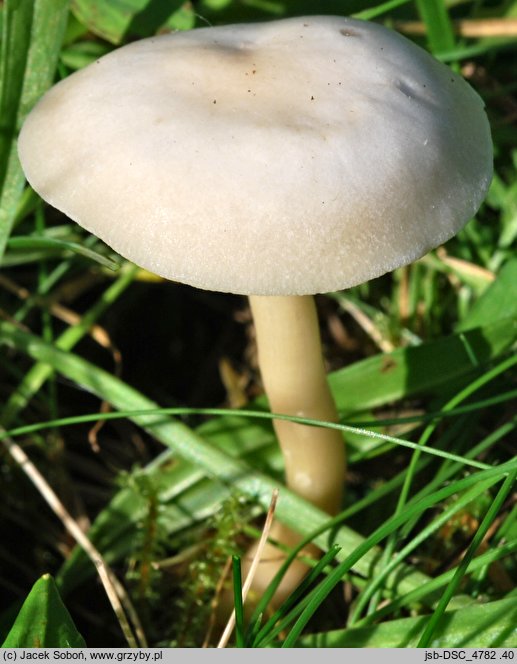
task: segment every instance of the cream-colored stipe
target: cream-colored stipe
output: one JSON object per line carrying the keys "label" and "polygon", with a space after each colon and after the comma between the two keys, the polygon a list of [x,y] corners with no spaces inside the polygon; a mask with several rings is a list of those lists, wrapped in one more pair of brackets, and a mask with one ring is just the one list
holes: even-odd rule
{"label": "cream-colored stipe", "polygon": [[[285,296],[269,297],[253,296],[250,300],[256,331],[261,375],[272,412],[332,422],[337,421],[336,408],[327,383],[324,369],[316,310],[312,296]],[[333,429],[302,425],[286,421],[275,420],[274,425],[285,461],[286,485],[296,493],[330,514],[335,514],[341,507],[345,475],[345,446],[341,433]]]}

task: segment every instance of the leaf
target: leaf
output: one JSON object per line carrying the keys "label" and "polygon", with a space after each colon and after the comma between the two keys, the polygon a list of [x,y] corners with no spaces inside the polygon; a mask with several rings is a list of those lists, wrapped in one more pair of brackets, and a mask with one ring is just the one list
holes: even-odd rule
{"label": "leaf", "polygon": [[[268,508],[273,490],[277,489],[279,483],[268,476],[254,470],[243,461],[230,456],[208,442],[185,425],[162,414],[134,415],[131,419],[178,455],[202,470],[204,474],[225,486],[231,486],[234,492],[241,493],[253,499],[264,508]],[[118,410],[131,411],[141,411],[157,409],[157,405],[142,394],[106,372],[75,355],[58,350],[37,337],[19,330],[11,323],[1,322],[0,327],[0,341],[15,347],[35,359],[49,364],[58,372],[99,397],[108,401]],[[275,514],[279,521],[305,536],[325,527],[329,519],[328,515],[284,487]],[[343,555],[355,550],[365,539],[347,526],[342,526],[336,534],[337,541],[342,548]],[[411,567],[406,567],[399,584],[402,591],[408,591],[422,584],[428,578]],[[371,548],[354,566],[356,572],[366,575],[371,574],[371,568],[379,552]],[[329,534],[324,533],[315,538],[315,542],[326,548]]]}
{"label": "leaf", "polygon": [[[13,146],[17,127],[18,110],[22,93],[23,81],[28,55],[33,17],[34,7],[32,2],[25,2],[18,0],[7,0],[3,13],[2,38],[0,56],[0,207],[0,256],[3,252],[3,246],[9,234],[12,222],[8,224],[4,219],[5,196],[10,193],[15,195],[17,200],[23,186],[23,178]],[[9,191],[14,184],[15,192]]]}
{"label": "leaf", "polygon": [[443,396],[456,388],[459,382],[475,375],[479,368],[509,348],[517,337],[517,319],[513,316],[491,322],[472,329],[467,320],[469,330],[463,334],[448,336],[420,346],[398,349],[391,353],[375,356],[329,376],[329,381],[340,412],[351,412],[378,407],[405,397],[420,395]]}
{"label": "leaf", "polygon": [[[486,363],[498,356],[517,338],[517,325],[513,319],[503,320],[466,334],[463,340],[458,336],[453,336],[414,348],[400,349],[389,355],[380,355],[355,364],[331,375],[330,382],[340,410],[347,408],[353,411],[363,407],[379,406],[420,393],[441,394],[453,381],[465,380],[479,370],[468,355],[465,343],[475,349],[479,360]],[[178,492],[185,490],[178,505],[175,501],[175,493],[171,490],[160,495],[160,504],[167,504],[169,534],[215,512],[228,494],[227,488],[220,483],[201,479],[203,474],[199,467],[183,461],[180,469],[167,470],[155,463],[146,471],[158,475],[163,473],[170,486],[177,487]],[[134,493],[124,490],[116,495],[108,507],[99,515],[89,534],[112,563],[131,551],[135,529],[145,507]],[[229,415],[211,420],[199,427],[197,434],[232,456],[242,456],[274,445],[274,434],[269,423]],[[68,586],[80,581],[93,572],[87,560],[77,548],[61,572],[60,579]],[[53,362],[59,371],[66,366],[55,356]],[[108,400],[112,397],[109,387],[102,386]],[[94,383],[96,370],[92,367],[88,374]],[[165,434],[164,441],[174,437],[173,429],[170,434]],[[164,463],[170,457],[170,452],[161,456]],[[260,400],[259,407],[264,409],[266,401]],[[72,373],[68,376],[77,381],[78,376]]]}
{"label": "leaf", "polygon": [[[297,642],[306,626],[323,601],[341,581],[344,575],[349,572],[366,551],[371,551],[373,546],[377,545],[415,517],[424,513],[427,509],[436,507],[439,503],[479,482],[483,482],[491,478],[497,480],[502,479],[508,470],[514,475],[517,471],[517,458],[500,466],[495,466],[451,483],[438,490],[422,498],[413,499],[405,505],[404,509],[401,513],[391,516],[366,538],[364,542],[331,571],[311,593],[305,606],[287,636],[282,647],[293,647]],[[371,570],[371,576],[375,575],[375,570]]]}
{"label": "leaf", "polygon": [[455,40],[451,22],[444,2],[441,0],[416,0],[416,4],[421,17],[425,24],[427,32],[427,36],[430,48],[433,53],[449,52],[455,48]]}
{"label": "leaf", "polygon": [[[512,648],[517,642],[517,597],[478,605],[471,605],[455,611],[446,612],[441,626],[435,634],[431,647],[436,648]],[[375,626],[333,631],[300,638],[296,647],[319,648],[412,648],[416,647],[419,636],[430,618],[425,616],[416,618],[407,618],[385,622]]]}
{"label": "leaf", "polygon": [[363,10],[353,14],[352,17],[361,20],[372,20],[385,13],[392,10],[397,8],[402,5],[409,3],[412,0],[389,0],[377,6]]}
{"label": "leaf", "polygon": [[33,15],[33,3],[16,0],[7,0],[5,5],[2,30],[1,59],[0,108],[0,187],[4,180],[11,144],[15,134],[19,103],[22,94],[23,80],[28,55]]}
{"label": "leaf", "polygon": [[1,64],[0,108],[0,259],[3,254],[15,218],[17,206],[23,190],[25,179],[17,155],[15,136],[26,114],[52,82],[67,21],[69,0],[7,0],[4,10],[5,14],[2,35]]}
{"label": "leaf", "polygon": [[501,269],[496,279],[488,288],[474,305],[468,315],[458,326],[458,330],[468,330],[482,325],[487,321],[499,320],[505,317],[517,319],[517,258],[513,258],[506,263]]}
{"label": "leaf", "polygon": [[104,43],[92,41],[74,42],[69,46],[61,51],[60,60],[66,67],[72,70],[79,70],[90,64],[109,52],[110,48]]}
{"label": "leaf", "polygon": [[113,271],[117,270],[119,266],[116,262],[80,244],[73,242],[59,240],[54,238],[30,236],[16,236],[7,241],[7,248],[19,251],[32,251],[42,249],[47,249],[51,251],[57,251],[60,253],[70,251],[87,258],[104,266]]}
{"label": "leaf", "polygon": [[195,19],[194,11],[190,3],[183,0],[169,0],[165,2],[161,0],[72,0],[72,10],[77,19],[95,34],[118,46],[129,36],[147,37],[153,35],[161,29],[186,29],[194,27]]}
{"label": "leaf", "polygon": [[62,648],[81,648],[86,647],[86,643],[76,628],[68,611],[62,601],[53,578],[49,575],[44,575],[34,585],[26,599],[5,641],[1,648],[43,648],[47,647]]}
{"label": "leaf", "polygon": [[517,469],[508,474],[496,495],[491,502],[458,566],[454,576],[442,595],[418,642],[417,647],[431,647],[443,621],[447,606],[460,586],[475,554],[487,535],[513,486],[517,477]]}

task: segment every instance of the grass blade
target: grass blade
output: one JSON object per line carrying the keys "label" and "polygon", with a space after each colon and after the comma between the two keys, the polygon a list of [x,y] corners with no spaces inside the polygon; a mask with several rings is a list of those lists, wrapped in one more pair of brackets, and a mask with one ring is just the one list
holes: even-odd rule
{"label": "grass blade", "polygon": [[242,596],[242,586],[241,563],[239,556],[232,556],[232,563],[233,593],[234,600],[235,622],[235,640],[237,648],[243,648],[245,645],[244,612]]}
{"label": "grass blade", "polygon": [[[78,324],[68,328],[54,343],[56,347],[65,350],[70,350],[86,335],[95,322],[118,298],[132,282],[137,268],[129,266],[127,270],[122,270],[118,278],[106,290],[97,303],[84,315]],[[52,373],[51,367],[44,363],[37,363],[24,377],[18,387],[11,395],[7,402],[0,411],[0,420],[4,427],[8,427],[19,412],[39,390]]]}
{"label": "grass blade", "polygon": [[426,26],[428,42],[430,48],[433,53],[447,52],[453,50],[455,46],[455,39],[452,25],[446,8],[443,0],[416,0],[416,4],[420,15]]}
{"label": "grass blade", "polygon": [[409,542],[398,552],[394,554],[395,546],[390,537],[384,552],[383,561],[378,573],[363,591],[357,602],[349,622],[350,626],[356,623],[362,611],[370,600],[382,585],[387,576],[394,569],[404,560],[424,541],[435,531],[450,520],[455,514],[485,492],[494,484],[500,480],[491,478],[484,482],[479,482],[449,507],[441,511],[440,515],[427,525]]}
{"label": "grass blade", "polygon": [[[516,312],[509,310],[507,317],[480,327],[465,330],[463,334],[443,338],[420,346],[398,349],[391,353],[370,357],[328,377],[340,412],[350,412],[375,408],[400,398],[418,394],[436,395],[442,397],[447,394],[447,387],[453,392],[459,382],[479,373],[481,367],[503,352],[517,339],[517,329]],[[475,363],[470,359],[474,354]]]}
{"label": "grass blade", "polygon": [[44,249],[54,250],[60,253],[69,251],[93,261],[111,270],[116,271],[119,267],[118,263],[78,243],[59,240],[51,238],[27,236],[29,237],[17,236],[8,240],[7,247],[16,251],[25,250],[30,251]]}
{"label": "grass blade", "polygon": [[[405,595],[401,595],[391,600],[389,604],[379,609],[374,613],[369,615],[357,623],[356,627],[362,627],[366,625],[371,625],[391,614],[403,607],[408,607],[417,603],[424,597],[430,594],[434,596],[437,590],[448,586],[456,573],[458,567],[455,567],[429,581],[420,588],[416,589]],[[497,549],[490,550],[473,559],[468,572],[475,572],[483,569],[494,562],[504,558],[514,556],[517,552],[517,540],[505,544],[499,545]]]}
{"label": "grass blade", "polygon": [[435,631],[436,631],[450,601],[465,575],[477,549],[479,547],[512,488],[517,476],[517,470],[515,470],[507,476],[497,495],[493,501],[477,531],[466,553],[453,578],[447,588],[426,627],[418,643],[417,647],[423,648],[428,647]]}
{"label": "grass blade", "polygon": [[33,19],[34,3],[21,0],[6,0],[4,10],[2,32],[0,83],[0,188],[3,187],[11,145],[16,132],[18,112],[22,91],[24,77],[31,37],[31,28]]}
{"label": "grass blade", "polygon": [[[182,457],[192,462],[210,477],[215,477],[224,484],[230,483],[234,491],[240,491],[256,500],[265,510],[269,506],[271,494],[277,487],[277,482],[265,475],[252,470],[247,464],[226,454],[208,443],[186,426],[163,415],[158,414],[150,415],[135,415],[132,420]],[[149,411],[157,408],[156,404],[116,378],[76,356],[59,350],[46,344],[39,338],[21,331],[9,323],[0,323],[0,341],[11,345],[28,354],[33,358],[51,365],[57,371],[103,399],[109,401],[117,410]],[[326,526],[329,520],[328,515],[284,488],[276,510],[278,519],[302,535],[308,535]],[[344,555],[360,546],[365,541],[361,536],[349,528],[342,526],[336,535],[336,540],[342,548]],[[361,574],[369,575],[379,553],[368,546],[354,562],[356,571]],[[427,581],[427,576],[407,567],[400,587],[407,592]],[[326,551],[328,544],[328,537],[322,534],[315,541]]]}
{"label": "grass blade", "polygon": [[1,256],[11,229],[15,204],[21,194],[23,186],[23,178],[14,146],[14,142],[17,129],[18,112],[31,37],[31,28],[33,20],[34,4],[23,0],[6,0],[3,13],[2,40],[0,55],[0,174],[0,256]]}
{"label": "grass blade", "polygon": [[352,17],[357,19],[364,20],[371,20],[381,15],[410,2],[412,0],[388,0],[375,7],[363,10],[352,15]]}
{"label": "grass blade", "polygon": [[302,631],[314,613],[323,601],[346,573],[353,568],[356,561],[362,558],[365,552],[370,550],[416,514],[420,514],[450,496],[468,487],[474,482],[480,482],[495,475],[501,477],[509,472],[512,477],[517,466],[517,459],[510,462],[456,482],[452,486],[448,486],[424,498],[414,505],[408,505],[404,513],[389,519],[371,535],[333,571],[321,585],[318,592],[309,603],[287,637],[282,647],[294,647]]}
{"label": "grass blade", "polygon": [[1,121],[0,146],[0,259],[3,255],[15,217],[18,202],[22,194],[25,180],[17,155],[15,135],[26,114],[52,82],[68,17],[69,0],[7,0],[4,12],[1,59],[0,115]]}
{"label": "grass blade", "polygon": [[[453,611],[446,612],[444,624],[438,627],[433,639],[433,647],[440,648],[512,648],[517,641],[517,602],[514,598],[491,602],[481,605],[475,604]],[[418,636],[429,620],[429,616],[420,616],[393,620],[374,625],[334,631],[301,637],[296,647],[313,648],[416,648]]]}
{"label": "grass blade", "polygon": [[[268,620],[260,630],[253,634],[253,647],[266,647],[303,609],[301,598],[327,566],[334,560],[340,550],[339,545],[333,545],[321,558],[293,592]],[[302,549],[303,545],[298,545],[293,553],[286,560],[257,605],[252,619],[258,627],[259,621],[259,616],[265,612],[288,566],[297,554],[297,551]]]}

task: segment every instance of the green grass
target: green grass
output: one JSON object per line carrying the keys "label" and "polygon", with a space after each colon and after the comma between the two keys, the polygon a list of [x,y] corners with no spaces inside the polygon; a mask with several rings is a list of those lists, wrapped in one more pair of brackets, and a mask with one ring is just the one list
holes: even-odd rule
{"label": "green grass", "polygon": [[[515,502],[517,362],[517,130],[512,63],[517,42],[506,39],[467,39],[453,32],[454,19],[517,16],[517,3],[358,0],[347,3],[348,14],[385,23],[422,20],[427,34],[417,42],[467,76],[486,102],[494,138],[495,174],[487,199],[475,219],[449,243],[411,266],[346,292],[319,296],[318,303],[331,387],[341,419],[336,426],[346,434],[349,452],[349,479],[343,511],[333,519],[283,488],[275,517],[298,533],[322,547],[321,559],[307,561],[311,572],[281,607],[270,608],[275,587],[298,550],[292,550],[276,579],[251,614],[240,606],[240,563],[251,538],[257,538],[274,489],[282,483],[282,465],[254,360],[251,326],[244,299],[153,280],[41,201],[25,184],[16,152],[16,137],[25,116],[47,87],[123,43],[166,30],[317,12],[308,0],[171,2],[84,0],[7,0],[0,7],[1,26],[0,71],[0,348],[0,442],[20,445],[89,536],[127,590],[133,608],[123,607],[137,634],[139,622],[151,646],[197,647],[216,644],[222,630],[212,624],[212,603],[226,560],[231,560],[236,603],[236,627],[231,645],[246,647],[508,647],[516,645],[517,507]],[[1,457],[0,554],[0,641],[8,645],[81,645],[124,647],[126,643],[89,558],[73,543],[18,464],[6,452]],[[222,384],[219,363],[223,359],[233,367],[232,385],[248,401],[243,409],[232,408],[231,390]],[[342,13],[343,2],[321,0],[318,13]],[[357,310],[370,322],[369,330],[360,324]]]}

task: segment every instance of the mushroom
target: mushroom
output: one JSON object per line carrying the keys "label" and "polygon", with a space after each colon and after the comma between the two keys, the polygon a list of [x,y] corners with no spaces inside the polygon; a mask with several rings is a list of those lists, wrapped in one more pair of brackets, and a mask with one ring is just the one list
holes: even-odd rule
{"label": "mushroom", "polygon": [[[273,412],[336,422],[337,412],[325,378],[313,294],[354,286],[411,262],[457,233],[479,208],[492,178],[492,151],[489,127],[481,99],[462,78],[404,37],[377,24],[338,17],[323,16],[199,29],[142,40],[122,47],[56,85],[37,105],[25,122],[19,140],[19,154],[28,181],[41,196],[132,261],[161,276],[205,289],[249,295],[257,332],[260,369]],[[276,420],[275,429],[284,455],[287,486],[333,515],[342,505],[346,455],[341,435],[333,430]],[[280,530],[276,536],[293,545],[296,535]]]}

